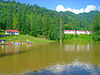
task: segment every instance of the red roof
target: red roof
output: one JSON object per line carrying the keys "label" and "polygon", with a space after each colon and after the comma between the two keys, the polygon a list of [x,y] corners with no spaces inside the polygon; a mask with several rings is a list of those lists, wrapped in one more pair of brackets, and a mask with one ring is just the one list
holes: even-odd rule
{"label": "red roof", "polygon": [[20,32],[17,30],[13,30],[10,29],[6,30],[6,32]]}

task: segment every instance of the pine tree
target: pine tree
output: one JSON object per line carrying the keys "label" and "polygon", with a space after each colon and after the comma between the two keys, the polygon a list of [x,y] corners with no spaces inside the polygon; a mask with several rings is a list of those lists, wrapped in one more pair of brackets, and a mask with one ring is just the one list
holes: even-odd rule
{"label": "pine tree", "polygon": [[18,5],[18,9],[17,12],[18,10],[17,15],[17,22],[16,29],[20,31],[21,31],[22,26],[21,21],[21,15],[22,11],[20,10],[22,10],[20,5]]}
{"label": "pine tree", "polygon": [[12,5],[10,5],[8,17],[8,22],[7,29],[12,29],[13,27],[13,12]]}
{"label": "pine tree", "polygon": [[92,29],[93,35],[93,39],[96,41],[100,41],[100,17],[97,13],[93,20],[92,25],[93,26]]}

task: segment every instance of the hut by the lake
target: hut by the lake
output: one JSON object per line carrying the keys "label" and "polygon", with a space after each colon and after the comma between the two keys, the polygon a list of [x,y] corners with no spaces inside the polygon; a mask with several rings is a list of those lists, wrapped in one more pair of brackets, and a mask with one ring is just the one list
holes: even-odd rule
{"label": "hut by the lake", "polygon": [[5,35],[19,35],[19,31],[17,30],[13,30],[9,29],[5,31]]}

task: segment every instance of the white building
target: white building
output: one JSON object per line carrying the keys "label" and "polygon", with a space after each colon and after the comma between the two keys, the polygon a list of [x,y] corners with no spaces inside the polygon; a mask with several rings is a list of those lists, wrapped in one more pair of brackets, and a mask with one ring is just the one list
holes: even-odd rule
{"label": "white building", "polygon": [[86,31],[86,35],[87,33],[88,35],[93,33],[90,31]]}
{"label": "white building", "polygon": [[88,35],[93,33],[90,31],[86,31],[86,32],[83,30],[76,30],[78,31],[72,30],[64,30],[64,34],[88,34]]}
{"label": "white building", "polygon": [[86,32],[82,30],[78,30],[77,29],[76,34],[86,34]]}
{"label": "white building", "polygon": [[75,34],[75,30],[64,30],[64,34]]}
{"label": "white building", "polygon": [[17,30],[12,30],[10,29],[5,31],[5,35],[19,35],[19,31]]}

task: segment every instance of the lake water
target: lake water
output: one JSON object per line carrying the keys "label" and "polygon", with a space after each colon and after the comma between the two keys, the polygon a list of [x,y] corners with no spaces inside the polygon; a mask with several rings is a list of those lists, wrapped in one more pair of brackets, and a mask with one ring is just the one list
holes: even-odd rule
{"label": "lake water", "polygon": [[90,42],[81,41],[79,42],[71,41],[67,41],[61,44],[63,45],[60,45],[60,43],[52,43],[40,45],[35,45],[31,46],[31,45],[20,46],[0,45],[0,75],[100,75],[100,43]]}

